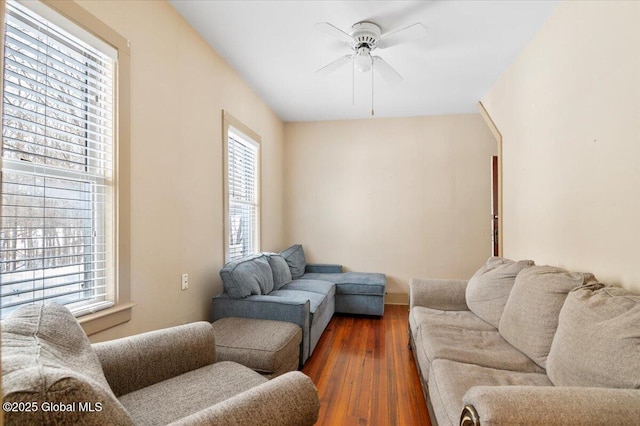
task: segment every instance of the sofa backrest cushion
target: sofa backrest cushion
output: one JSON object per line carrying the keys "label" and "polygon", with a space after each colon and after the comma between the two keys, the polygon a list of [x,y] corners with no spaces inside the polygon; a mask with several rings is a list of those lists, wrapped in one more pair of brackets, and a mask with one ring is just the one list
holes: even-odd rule
{"label": "sofa backrest cushion", "polygon": [[563,269],[551,266],[532,266],[523,270],[518,274],[504,309],[499,325],[499,330],[504,339],[531,359],[542,368],[546,368],[546,361],[558,324],[558,317],[567,295],[572,289],[591,282],[595,282],[595,278],[592,274],[586,273],[569,272]]}
{"label": "sofa backrest cushion", "polygon": [[280,253],[284,258],[289,266],[291,273],[292,279],[299,279],[305,272],[306,265],[306,261],[304,252],[303,248],[300,244],[296,244],[284,250]]}
{"label": "sofa backrest cushion", "polygon": [[547,375],[555,386],[579,386],[640,389],[640,296],[622,288],[606,287],[598,289],[584,287],[570,291],[560,313],[558,327],[547,360]]}
{"label": "sofa backrest cushion", "polygon": [[262,295],[270,293],[273,289],[274,284],[272,271],[270,267],[266,256],[262,254],[253,254],[227,263],[220,271],[224,289],[232,298],[243,298],[252,295]]}
{"label": "sofa backrest cushion", "polygon": [[274,290],[278,290],[285,285],[290,283],[292,280],[291,272],[289,267],[285,259],[280,254],[274,253],[267,254],[268,262],[271,268],[273,276]]}
{"label": "sofa backrest cushion", "polygon": [[491,257],[472,277],[469,281],[466,288],[466,301],[467,305],[472,312],[480,318],[498,328],[502,313],[518,273],[522,270],[534,264],[532,260],[523,260],[516,262],[512,260],[500,257]]}
{"label": "sofa backrest cushion", "polygon": [[6,424],[76,424],[93,425],[116,424],[128,425],[133,423],[130,416],[114,395],[107,382],[98,359],[80,325],[67,308],[56,304],[44,305],[29,305],[20,309],[2,321],[2,389],[5,403],[25,403],[23,411],[4,411]]}

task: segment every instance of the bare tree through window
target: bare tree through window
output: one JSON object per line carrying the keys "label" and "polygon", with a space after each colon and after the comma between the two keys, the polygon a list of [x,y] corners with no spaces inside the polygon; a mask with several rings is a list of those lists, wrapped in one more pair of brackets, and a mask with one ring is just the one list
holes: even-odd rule
{"label": "bare tree through window", "polygon": [[1,312],[3,316],[24,304],[54,301],[75,308],[92,304],[110,303],[111,275],[112,179],[113,102],[114,96],[113,59],[57,27],[20,4],[8,1],[5,31],[3,119],[2,126],[2,205],[0,255]]}
{"label": "bare tree through window", "polygon": [[228,136],[227,154],[228,210],[228,261],[253,253],[258,250],[257,243],[258,187],[258,153],[259,145],[255,142],[237,132],[230,130]]}

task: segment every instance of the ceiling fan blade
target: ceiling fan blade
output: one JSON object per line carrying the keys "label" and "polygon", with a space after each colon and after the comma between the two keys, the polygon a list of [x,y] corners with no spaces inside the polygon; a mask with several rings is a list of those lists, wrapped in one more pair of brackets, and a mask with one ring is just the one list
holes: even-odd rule
{"label": "ceiling fan blade", "polygon": [[321,68],[315,72],[317,75],[324,76],[328,75],[349,62],[350,62],[354,55],[345,55],[333,61],[327,65]]}
{"label": "ceiling fan blade", "polygon": [[427,29],[422,23],[417,23],[402,29],[386,35],[383,35],[377,44],[377,48],[382,49],[388,48],[399,44],[423,37],[427,34]]}
{"label": "ceiling fan blade", "polygon": [[335,26],[327,22],[315,23],[314,28],[317,30],[325,33],[339,40],[350,44],[353,42],[353,38],[348,34],[341,30]]}
{"label": "ceiling fan blade", "polygon": [[401,82],[404,78],[388,64],[385,60],[378,56],[373,56],[373,67],[380,75],[384,79],[390,84],[395,84]]}

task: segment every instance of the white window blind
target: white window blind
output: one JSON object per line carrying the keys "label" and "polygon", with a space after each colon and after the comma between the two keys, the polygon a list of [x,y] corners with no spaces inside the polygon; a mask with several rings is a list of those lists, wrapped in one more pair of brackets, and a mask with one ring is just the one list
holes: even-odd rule
{"label": "white window blind", "polygon": [[229,209],[228,216],[228,261],[257,252],[258,248],[258,154],[259,144],[230,130],[228,136],[228,205]]}
{"label": "white window blind", "polygon": [[7,1],[5,21],[4,86],[2,131],[2,192],[0,264],[1,313],[3,317],[24,304],[55,302],[66,305],[78,316],[111,306],[114,300],[113,150],[114,126],[114,52],[102,52],[17,3]]}

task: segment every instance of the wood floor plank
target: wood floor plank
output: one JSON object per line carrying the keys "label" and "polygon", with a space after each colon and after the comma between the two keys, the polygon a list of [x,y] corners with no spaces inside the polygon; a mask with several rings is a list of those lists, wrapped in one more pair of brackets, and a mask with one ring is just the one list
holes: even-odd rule
{"label": "wood floor plank", "polygon": [[312,379],[318,389],[321,405],[319,419],[316,425],[400,426],[423,425],[430,426],[427,408],[422,393],[412,354],[407,345],[408,306],[386,305],[383,318],[338,315],[334,316],[302,371]]}

